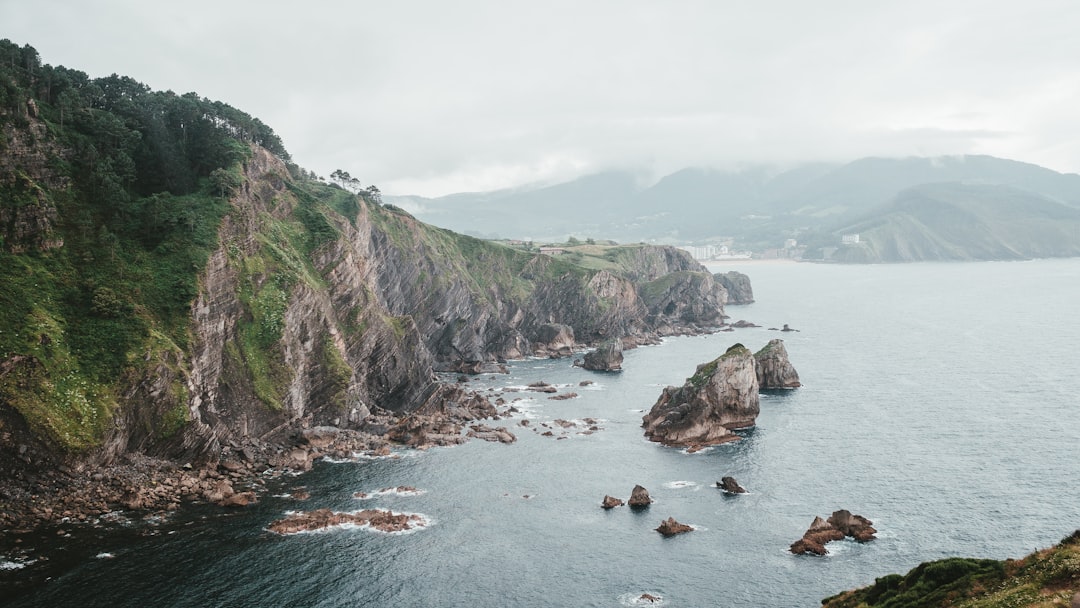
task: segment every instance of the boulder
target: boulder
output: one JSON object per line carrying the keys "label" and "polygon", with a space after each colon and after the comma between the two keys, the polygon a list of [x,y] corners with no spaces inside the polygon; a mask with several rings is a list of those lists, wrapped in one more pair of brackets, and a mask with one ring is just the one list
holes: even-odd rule
{"label": "boulder", "polygon": [[620,499],[607,495],[605,495],[601,506],[605,509],[610,509],[624,505],[624,502]]}
{"label": "boulder", "polygon": [[234,494],[217,503],[221,506],[226,507],[244,507],[257,503],[257,498],[254,492],[249,491]]}
{"label": "boulder", "polygon": [[744,320],[739,320],[734,323],[730,324],[733,328],[755,328],[760,326],[754,323]]}
{"label": "boulder", "polygon": [[682,533],[688,532],[694,530],[691,526],[677,522],[674,518],[670,517],[668,519],[662,522],[656,530],[665,536],[671,536]]}
{"label": "boulder", "polygon": [[585,355],[583,359],[582,368],[595,371],[620,371],[622,363],[624,358],[620,341],[615,339],[604,342],[595,350]]}
{"label": "boulder", "polygon": [[559,357],[572,355],[575,342],[574,328],[564,324],[551,323],[540,326],[537,331],[533,347],[537,354],[546,354]]}
{"label": "boulder", "polygon": [[641,508],[646,507],[653,502],[647,489],[639,485],[635,485],[628,503],[629,507]]}
{"label": "boulder", "polygon": [[737,494],[748,493],[744,488],[740,486],[734,478],[730,476],[724,476],[721,481],[716,482],[716,485],[724,491],[733,494]]}
{"label": "boulder", "polygon": [[735,344],[723,355],[711,362],[699,365],[694,375],[686,380],[682,387],[666,387],[650,412],[643,417],[646,438],[669,446],[686,447],[714,445],[739,439],[730,429],[749,427],[753,425],[759,412],[759,392],[754,356],[742,344]]}
{"label": "boulder", "polygon": [[785,389],[796,388],[801,386],[798,374],[790,362],[782,339],[773,339],[754,355],[755,367],[758,383],[760,389]]}
{"label": "boulder", "polygon": [[324,449],[330,446],[337,438],[340,432],[340,428],[329,426],[314,427],[316,428],[305,429],[301,431],[301,438],[311,447],[317,449]]}

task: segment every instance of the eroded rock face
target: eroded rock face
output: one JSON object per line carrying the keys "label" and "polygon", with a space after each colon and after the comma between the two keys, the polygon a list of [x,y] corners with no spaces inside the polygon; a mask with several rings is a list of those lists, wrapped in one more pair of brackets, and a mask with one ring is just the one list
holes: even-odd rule
{"label": "eroded rock face", "polygon": [[754,302],[754,298],[749,276],[736,271],[730,271],[725,273],[718,273],[714,274],[714,278],[726,289],[728,295],[726,303],[736,305],[750,304]]}
{"label": "eroded rock face", "polygon": [[847,535],[860,542],[867,542],[875,539],[876,530],[872,526],[872,522],[864,517],[853,514],[846,510],[837,510],[826,520],[816,517],[801,539],[794,542],[790,547],[790,551],[795,554],[805,554],[824,555],[828,553],[825,544],[835,540],[843,540]]}
{"label": "eroded rock face", "polygon": [[714,445],[738,439],[731,429],[753,426],[759,411],[758,383],[753,355],[742,344],[736,344],[716,360],[699,366],[693,376],[680,388],[667,387],[651,410],[643,419],[644,434],[650,439],[670,446],[687,447]]}
{"label": "eroded rock face", "polygon": [[605,342],[593,351],[586,354],[583,359],[582,368],[595,371],[621,371],[621,366],[624,359],[620,340],[614,339]]}
{"label": "eroded rock face", "polygon": [[758,383],[760,389],[783,389],[796,388],[801,386],[798,374],[790,362],[782,339],[771,339],[768,344],[754,355]]}
{"label": "eroded rock face", "polygon": [[575,337],[573,328],[567,325],[559,323],[550,323],[539,326],[533,346],[535,354],[562,357],[572,356],[575,344]]}

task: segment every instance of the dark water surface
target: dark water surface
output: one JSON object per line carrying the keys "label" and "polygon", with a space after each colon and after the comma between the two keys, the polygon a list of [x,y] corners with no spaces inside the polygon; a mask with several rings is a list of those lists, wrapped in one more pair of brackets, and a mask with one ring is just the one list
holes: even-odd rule
{"label": "dark water surface", "polygon": [[[137,523],[109,532],[76,530],[21,559],[0,558],[0,603],[12,606],[491,606],[631,606],[644,591],[663,598],[663,606],[818,606],[821,598],[928,560],[951,556],[1011,558],[1054,543],[1080,526],[1080,353],[1080,259],[1003,263],[854,266],[745,264],[735,267],[751,276],[758,304],[729,308],[729,315],[765,326],[705,337],[670,339],[661,345],[627,352],[622,374],[592,374],[557,360],[515,362],[510,377],[480,377],[473,386],[501,388],[543,379],[581,396],[564,402],[522,392],[524,416],[495,423],[513,427],[519,442],[507,446],[477,441],[455,448],[400,453],[401,458],[318,464],[313,472],[274,483],[283,491],[305,485],[313,497],[304,502],[270,496],[238,514],[194,507],[153,528]],[[740,441],[692,454],[646,442],[639,422],[665,385],[678,383],[737,341],[756,351],[772,337],[782,337],[805,386],[793,392],[764,395],[758,425]],[[352,528],[280,538],[264,529],[288,510],[325,507],[345,510],[375,507],[425,514],[429,527],[397,536]],[[793,556],[786,551],[814,519],[841,507],[868,516],[881,532],[873,543],[832,542],[829,557]],[[626,499],[635,483],[647,487],[657,502],[644,512],[598,508],[605,493]],[[596,417],[603,430],[587,436],[570,429],[561,440],[531,430],[555,419],[579,420]],[[360,502],[352,493],[399,485],[420,487],[420,496],[382,495]],[[652,529],[669,515],[698,529],[666,540]],[[751,494],[730,498],[713,486],[723,475],[733,475]],[[52,579],[30,587],[15,584],[48,570]],[[782,334],[765,329],[785,323],[802,331]],[[527,416],[532,428],[517,426]]]}

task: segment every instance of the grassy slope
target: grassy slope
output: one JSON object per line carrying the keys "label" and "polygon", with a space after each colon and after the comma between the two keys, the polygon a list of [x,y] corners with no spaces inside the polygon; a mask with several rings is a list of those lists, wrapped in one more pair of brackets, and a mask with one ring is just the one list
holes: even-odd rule
{"label": "grassy slope", "polygon": [[1000,561],[983,559],[951,558],[922,564],[905,575],[891,575],[877,579],[874,585],[845,592],[822,601],[824,608],[1044,608],[1068,606],[1071,598],[1080,591],[1080,529],[1054,547],[1033,553],[1021,559]]}
{"label": "grassy slope", "polygon": [[1080,255],[1080,211],[1030,193],[1007,187],[963,184],[935,184],[907,190],[875,217],[843,229],[842,233],[860,233],[859,245],[842,247],[835,256],[841,261],[856,262],[886,262],[932,260],[999,260]]}

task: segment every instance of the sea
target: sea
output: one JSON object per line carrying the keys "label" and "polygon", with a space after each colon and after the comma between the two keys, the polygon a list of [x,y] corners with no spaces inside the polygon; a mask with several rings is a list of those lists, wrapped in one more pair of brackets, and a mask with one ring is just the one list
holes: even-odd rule
{"label": "sea", "polygon": [[[233,512],[195,504],[152,522],[124,512],[98,526],[67,524],[25,540],[18,550],[0,557],[0,605],[16,607],[548,607],[814,607],[826,597],[945,556],[1013,559],[1055,543],[1080,527],[1080,260],[847,266],[795,263],[732,263],[712,270],[738,270],[751,276],[756,303],[726,309],[732,321],[744,319],[762,327],[666,341],[626,352],[622,373],[596,373],[573,367],[569,359],[512,361],[508,374],[474,376],[469,386],[501,398],[518,411],[490,424],[511,428],[515,444],[474,441],[452,448],[395,451],[390,457],[318,462],[310,473],[272,478],[258,504]],[[701,365],[739,342],[754,351],[781,337],[804,386],[763,395],[756,427],[740,432],[741,440],[692,453],[646,441],[640,421],[667,385],[680,385]],[[377,508],[423,515],[425,526],[393,535],[355,526],[281,537],[266,528],[289,512],[324,507],[342,511]],[[826,556],[795,556],[787,550],[817,517],[840,509],[866,516],[879,532],[873,542],[833,541]],[[635,484],[645,486],[655,502],[644,510],[599,508],[605,494],[627,500]],[[688,533],[666,538],[654,530],[668,516],[695,528]],[[570,400],[519,390],[536,380],[551,383]],[[715,486],[723,476],[733,476],[749,493],[727,496]],[[312,496],[301,502],[288,495],[301,487]],[[408,485],[417,492],[382,491]],[[770,330],[786,323],[796,332]]]}

